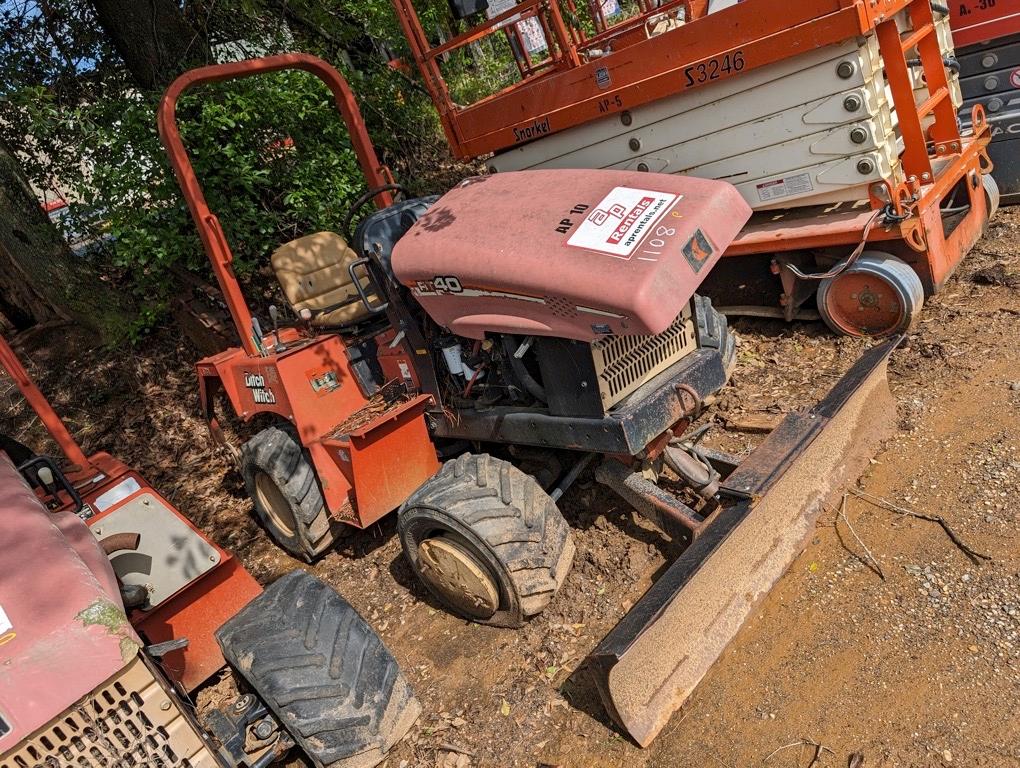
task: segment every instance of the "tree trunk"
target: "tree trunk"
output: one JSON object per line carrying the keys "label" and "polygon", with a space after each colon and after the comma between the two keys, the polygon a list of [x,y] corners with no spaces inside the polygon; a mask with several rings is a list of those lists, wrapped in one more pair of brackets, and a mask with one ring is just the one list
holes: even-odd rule
{"label": "tree trunk", "polygon": [[91,0],[97,19],[130,72],[137,85],[146,90],[162,89],[187,68],[211,63],[212,59],[207,42],[184,16],[178,4],[172,0]]}
{"label": "tree trunk", "polygon": [[0,312],[18,329],[68,316],[55,295],[51,266],[70,256],[67,246],[40,206],[25,177],[17,160],[4,144],[0,142]]}
{"label": "tree trunk", "polygon": [[121,297],[97,276],[84,259],[73,255],[61,234],[50,221],[31,188],[16,157],[0,140],[0,314],[19,330],[44,322],[73,319],[93,329],[104,342],[113,342],[124,336],[127,329]]}

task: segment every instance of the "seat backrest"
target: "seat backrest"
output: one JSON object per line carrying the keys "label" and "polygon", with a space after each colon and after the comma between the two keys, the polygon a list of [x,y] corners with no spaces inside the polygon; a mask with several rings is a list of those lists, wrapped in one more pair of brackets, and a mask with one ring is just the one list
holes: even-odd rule
{"label": "seat backrest", "polygon": [[[271,261],[273,269],[287,299],[296,314],[307,308],[312,312],[312,324],[319,327],[348,325],[365,319],[372,314],[360,299],[347,266],[357,259],[357,254],[339,234],[323,231],[293,240],[281,246],[273,253]],[[367,278],[361,284],[368,289]]]}
{"label": "seat backrest", "polygon": [[392,251],[396,243],[440,197],[436,195],[427,197],[404,200],[371,214],[358,225],[353,236],[354,244],[366,255],[371,256],[388,279],[397,285],[390,262]]}

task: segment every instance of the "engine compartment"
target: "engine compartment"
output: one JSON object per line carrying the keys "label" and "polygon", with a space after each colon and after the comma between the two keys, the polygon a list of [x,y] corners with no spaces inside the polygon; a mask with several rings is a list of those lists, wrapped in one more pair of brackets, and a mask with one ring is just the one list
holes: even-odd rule
{"label": "engine compartment", "polygon": [[[695,290],[751,213],[728,184],[673,176],[627,172],[545,171],[470,178],[443,196],[405,200],[367,216],[356,229],[353,242],[388,301],[378,308],[392,327],[402,328],[400,342],[413,349],[418,382],[428,391],[430,382],[446,407],[460,409],[527,408],[558,417],[603,418],[647,383],[701,347],[719,350],[728,375],[733,347],[723,318]],[[364,353],[365,342],[350,347]],[[370,341],[369,359],[377,351]]]}
{"label": "engine compartment", "polygon": [[708,299],[695,295],[662,334],[638,336],[610,336],[590,342],[534,335],[490,334],[481,340],[441,333],[432,340],[437,350],[437,372],[445,403],[454,408],[491,409],[497,407],[514,407],[540,410],[551,416],[602,419],[639,396],[642,386],[665,374],[699,349],[717,351],[727,375],[734,361],[734,345],[724,317],[716,312]]}

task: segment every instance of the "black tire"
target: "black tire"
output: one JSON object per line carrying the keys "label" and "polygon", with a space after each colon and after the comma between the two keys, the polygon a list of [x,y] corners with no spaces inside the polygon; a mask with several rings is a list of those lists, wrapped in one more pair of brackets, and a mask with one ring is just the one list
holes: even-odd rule
{"label": "black tire", "polygon": [[[417,576],[435,597],[454,612],[479,623],[511,627],[521,626],[526,618],[544,610],[561,586],[573,560],[574,546],[568,525],[551,497],[543,491],[536,480],[509,463],[484,454],[466,454],[448,462],[404,503],[398,514],[398,530],[404,552]],[[477,602],[470,611],[434,584],[434,576],[423,572],[420,545],[438,537],[456,547],[473,568],[476,564],[491,580],[498,593],[498,605],[494,608]]]}
{"label": "black tire", "polygon": [[307,572],[297,570],[277,580],[218,630],[216,636],[226,660],[241,674],[318,768],[369,768],[381,762],[393,745],[403,738],[422,710],[391,653],[361,616],[329,586]]}
{"label": "black tire", "polygon": [[271,425],[262,430],[244,445],[241,452],[241,469],[247,491],[253,502],[258,519],[277,543],[291,554],[311,563],[331,547],[335,538],[314,467],[307,453],[290,430]]}

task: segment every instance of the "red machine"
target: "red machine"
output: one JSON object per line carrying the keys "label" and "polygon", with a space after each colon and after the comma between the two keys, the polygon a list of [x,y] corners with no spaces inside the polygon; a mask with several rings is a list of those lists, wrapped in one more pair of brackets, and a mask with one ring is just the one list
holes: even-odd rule
{"label": "red machine", "polygon": [[[697,290],[751,213],[736,187],[726,182],[629,170],[539,170],[466,179],[443,196],[390,201],[389,175],[378,165],[343,76],[317,58],[291,54],[197,69],[170,86],[159,111],[159,130],[242,340],[240,345],[198,363],[202,404],[214,439],[225,445],[212,398],[221,386],[237,416],[262,427],[236,454],[258,516],[277,543],[308,561],[327,551],[344,523],[362,528],[395,508],[403,554],[423,586],[456,615],[496,626],[517,627],[550,604],[570,570],[574,549],[570,528],[556,502],[591,464],[596,476],[672,539],[692,544],[592,655],[607,709],[642,745],[651,741],[796,555],[826,496],[860,469],[890,413],[884,370],[895,342],[874,348],[810,413],[791,415],[759,450],[743,461],[699,448],[689,425],[725,384],[735,363],[735,343],[724,319]],[[175,100],[190,86],[290,67],[311,71],[327,83],[349,128],[370,187],[347,212],[348,225],[372,199],[381,204],[349,233],[316,232],[281,245],[270,259],[293,320],[271,306],[272,329],[267,333],[245,305],[222,230],[203,197],[175,123]]]}
{"label": "red machine", "polygon": [[[702,288],[728,313],[812,317],[810,300],[816,299],[823,318],[839,333],[878,335],[904,330],[916,316],[925,297],[937,291],[982,233],[995,192],[986,151],[989,138],[983,111],[975,108],[970,130],[962,135],[956,121],[957,82],[951,67],[952,46],[942,13],[927,0],[797,0],[777,14],[773,0],[639,2],[630,16],[614,4],[528,0],[490,5],[486,20],[476,21],[448,40],[434,44],[420,22],[412,0],[392,0],[400,22],[456,157],[485,158],[494,170],[561,167],[622,168],[723,178],[739,186],[748,177],[745,196],[759,211],[725,251],[726,258]],[[766,123],[788,121],[807,65],[863,40],[862,57],[875,63],[861,83],[869,95],[843,89],[834,114],[818,119],[818,110],[807,112],[771,139],[764,138]],[[514,82],[474,101],[454,95],[443,64],[470,46],[476,55],[509,49]],[[765,166],[795,147],[811,166],[765,177]],[[742,81],[754,84],[739,105],[706,116],[714,94],[727,100]],[[838,78],[856,84],[863,69],[855,54],[831,61]],[[818,195],[826,179],[838,173],[862,180],[852,192]],[[732,143],[731,158],[699,167],[701,151],[686,148]],[[891,92],[891,104],[869,113],[887,127],[851,122],[872,100],[881,101]],[[749,108],[763,116],[738,135],[734,125],[748,119]],[[795,208],[797,197],[813,197],[825,203]],[[704,119],[697,141],[680,136]],[[774,91],[793,101],[769,108]],[[783,136],[820,131],[790,143]],[[465,7],[467,18],[489,3]],[[860,154],[874,140],[877,154]]]}
{"label": "red machine", "polygon": [[[35,471],[44,466],[59,482],[54,495],[41,485],[37,490],[42,498],[55,499],[50,505],[63,510],[73,510],[87,522],[97,537],[111,536],[134,523],[140,510],[157,526],[146,536],[142,559],[159,559],[163,547],[172,552],[171,537],[180,537],[179,557],[191,565],[167,570],[161,592],[150,608],[131,611],[132,625],[153,644],[188,636],[188,647],[168,651],[163,659],[168,675],[186,691],[194,689],[225,664],[214,637],[214,630],[263,590],[232,554],[213,544],[135,471],[104,451],[87,457],[4,340],[0,337],[0,366],[11,376],[31,408],[35,411],[68,463],[62,471],[50,458],[40,455],[21,465],[22,471]],[[121,577],[142,583],[142,572],[122,571]],[[125,569],[140,564],[138,557],[119,558]]]}
{"label": "red machine", "polygon": [[[284,755],[296,742],[321,766],[324,745],[329,746],[330,766],[375,765],[410,726],[420,710],[392,658],[362,619],[330,588],[304,573],[290,574],[264,591],[234,556],[211,542],[136,472],[105,452],[86,456],[1,336],[0,367],[10,376],[63,455],[61,463],[0,434],[0,510],[5,518],[3,554],[8,566],[0,580],[0,664],[6,671],[0,697],[0,766],[35,765],[160,765],[200,768],[263,767]],[[326,712],[313,727],[299,724],[275,677],[289,672],[264,644],[268,636],[289,655],[307,654],[303,633],[295,630],[312,608],[297,598],[310,593],[321,593],[323,615],[350,622],[353,635],[334,638],[324,631],[336,654],[369,658],[366,674],[392,674],[392,689],[375,690],[381,678],[350,683],[368,703],[325,694],[318,703]],[[189,696],[230,662],[258,695],[245,695],[209,715],[207,734],[198,724]],[[364,732],[323,738],[339,719],[364,716]],[[343,672],[335,661],[336,671],[310,668],[321,681]],[[289,617],[276,605],[283,597],[296,606]],[[321,738],[316,746],[305,737],[311,729]],[[302,682],[292,674],[285,682],[292,688]],[[261,672],[262,663],[272,664],[273,674]],[[298,647],[288,633],[301,636]]]}

